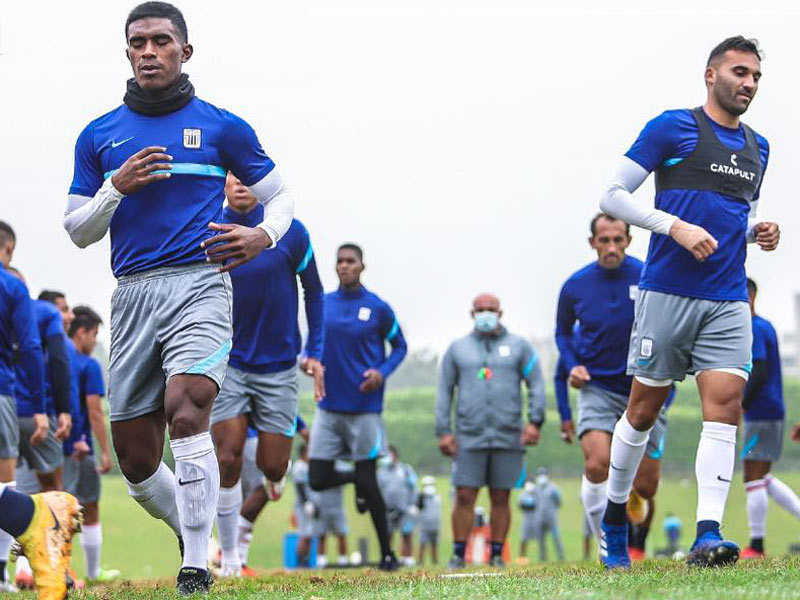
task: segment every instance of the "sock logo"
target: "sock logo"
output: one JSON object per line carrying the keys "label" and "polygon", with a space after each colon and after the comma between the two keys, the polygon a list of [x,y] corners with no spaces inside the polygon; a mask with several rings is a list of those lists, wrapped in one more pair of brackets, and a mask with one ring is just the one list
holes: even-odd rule
{"label": "sock logo", "polygon": [[719,475],[718,474],[717,479],[722,482],[731,483],[731,481],[732,480],[723,478]]}
{"label": "sock logo", "polygon": [[628,470],[617,467],[612,463],[610,463],[610,465],[613,470],[619,471],[623,472]]}
{"label": "sock logo", "polygon": [[204,481],[205,478],[199,478],[185,481],[179,478],[177,483],[181,486],[184,486],[193,483]]}

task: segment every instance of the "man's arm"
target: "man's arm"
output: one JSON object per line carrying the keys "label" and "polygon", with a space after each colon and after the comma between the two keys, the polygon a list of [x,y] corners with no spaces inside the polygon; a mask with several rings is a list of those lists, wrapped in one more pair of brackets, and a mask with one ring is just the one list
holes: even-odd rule
{"label": "man's arm", "polygon": [[20,282],[15,291],[15,300],[12,318],[12,324],[18,344],[17,354],[21,369],[25,378],[26,388],[31,392],[31,401],[35,414],[41,414],[45,413],[43,388],[44,378],[43,368],[44,362],[40,338],[34,314],[33,307],[27,288],[24,283]]}
{"label": "man's arm", "polygon": [[751,408],[760,390],[766,382],[767,378],[767,365],[765,360],[753,360],[751,373],[745,388],[742,404],[743,409],[747,411]]}
{"label": "man's arm", "polygon": [[554,377],[554,387],[558,410],[562,422],[572,420],[572,414],[569,399],[568,386],[567,384],[568,372],[562,360],[559,360]]}
{"label": "man's arm", "polygon": [[65,333],[56,333],[45,338],[52,389],[56,413],[61,414],[67,413],[71,414],[73,410],[71,395],[71,385],[72,371],[66,343]]}
{"label": "man's arm", "polygon": [[444,435],[452,434],[452,408],[453,396],[457,381],[458,373],[456,365],[453,357],[453,347],[450,346],[442,359],[439,374],[435,407],[435,432],[438,438]]}
{"label": "man's arm", "polygon": [[580,364],[575,354],[573,343],[574,327],[576,320],[573,303],[569,290],[569,281],[563,285],[559,297],[557,307],[555,339],[559,351],[567,373]]}
{"label": "man's arm", "polygon": [[385,334],[385,340],[391,345],[391,351],[389,355],[383,363],[377,367],[384,379],[385,380],[399,365],[404,359],[407,353],[407,345],[401,328],[392,310],[387,307],[387,313],[385,322],[388,326],[388,330]]}
{"label": "man's arm", "polygon": [[303,290],[304,305],[308,328],[308,335],[304,352],[304,356],[318,360],[322,359],[324,344],[324,292],[318,271],[312,247],[309,240],[306,252],[297,270]]}
{"label": "man's arm", "polygon": [[539,428],[544,421],[545,417],[546,401],[545,386],[541,368],[541,362],[537,353],[530,344],[526,343],[526,348],[523,357],[522,377],[525,381],[529,391],[528,396],[528,421]]}

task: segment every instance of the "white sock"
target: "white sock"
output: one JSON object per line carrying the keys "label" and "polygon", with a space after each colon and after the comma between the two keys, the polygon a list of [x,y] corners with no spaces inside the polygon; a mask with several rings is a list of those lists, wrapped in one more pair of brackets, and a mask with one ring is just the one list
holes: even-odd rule
{"label": "white sock", "polygon": [[180,522],[175,497],[175,476],[166,464],[162,462],[154,474],[140,483],[132,483],[126,480],[128,487],[129,495],[135,500],[153,517],[164,521],[179,537],[181,533]]}
{"label": "white sock", "polygon": [[787,485],[769,473],[764,479],[767,492],[777,504],[789,512],[800,520],[800,499],[794,491]]}
{"label": "white sock", "polygon": [[763,538],[765,534],[765,528],[768,504],[768,496],[764,479],[760,479],[745,483],[746,495],[746,505],[751,538]]}
{"label": "white sock", "polygon": [[242,495],[241,480],[232,487],[228,488],[220,488],[217,509],[217,526],[222,556],[222,566],[236,569],[241,568],[241,562],[238,550],[239,535],[238,524],[242,503]]}
{"label": "white sock", "polygon": [[238,524],[238,529],[239,533],[238,538],[238,542],[239,556],[242,564],[245,565],[249,564],[249,551],[252,540],[253,524],[241,515],[239,515]]}
{"label": "white sock", "polygon": [[209,431],[197,435],[169,441],[175,460],[175,472],[176,478],[175,493],[185,550],[182,566],[208,570],[208,546],[217,506],[220,485],[219,468],[212,440]]}
{"label": "white sock", "polygon": [[86,568],[86,575],[89,580],[96,580],[99,576],[102,541],[102,532],[101,523],[91,525],[84,525],[82,529],[81,538],[81,543],[84,553]]}
{"label": "white sock", "polygon": [[644,431],[638,431],[629,423],[626,411],[617,423],[613,434],[610,455],[609,477],[607,483],[607,498],[613,502],[620,504],[627,503],[635,476],[645,452],[651,428]]}
{"label": "white sock", "polygon": [[717,422],[704,421],[696,456],[695,470],[698,489],[698,500],[696,517],[697,521],[713,521],[721,524],[733,473],[735,460],[736,426]]}
{"label": "white sock", "polygon": [[15,575],[24,574],[32,575],[32,570],[29,562],[25,556],[19,556],[16,562],[16,566]]}
{"label": "white sock", "polygon": [[[4,531],[0,529],[0,561],[7,563],[9,558],[9,553],[14,540],[12,536]],[[4,483],[0,483],[0,497],[6,488],[15,489],[16,485],[14,481]]]}
{"label": "white sock", "polygon": [[595,537],[600,540],[602,536],[601,525],[603,513],[607,504],[606,491],[607,481],[597,483],[593,483],[587,479],[586,475],[582,475],[581,490],[580,490],[584,511],[588,519],[591,530]]}

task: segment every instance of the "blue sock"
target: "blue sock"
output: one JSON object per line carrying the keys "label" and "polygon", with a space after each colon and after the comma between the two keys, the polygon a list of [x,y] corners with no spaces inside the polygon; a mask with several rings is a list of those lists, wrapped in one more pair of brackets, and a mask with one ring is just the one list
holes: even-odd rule
{"label": "blue sock", "polygon": [[719,530],[720,526],[718,522],[710,520],[705,520],[697,522],[697,533],[696,535],[698,539],[703,535],[710,532],[720,536]]}
{"label": "blue sock", "polygon": [[33,501],[29,496],[15,491],[9,488],[5,488],[0,498],[0,528],[11,536],[15,538],[19,537],[25,531],[32,520],[35,508]]}
{"label": "blue sock", "polygon": [[466,546],[466,542],[454,541],[454,555],[462,559],[464,558],[465,554]]}
{"label": "blue sock", "polygon": [[502,542],[497,542],[491,541],[491,556],[494,557],[498,556],[502,556],[503,549],[504,543]]}
{"label": "blue sock", "polygon": [[627,524],[627,507],[626,503],[617,503],[608,499],[606,509],[603,516],[603,522],[608,525],[621,526]]}

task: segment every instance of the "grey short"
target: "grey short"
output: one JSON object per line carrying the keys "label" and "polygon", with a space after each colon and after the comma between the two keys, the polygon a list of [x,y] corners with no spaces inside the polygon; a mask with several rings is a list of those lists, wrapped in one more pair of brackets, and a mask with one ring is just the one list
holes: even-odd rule
{"label": "grey short", "polygon": [[258,441],[258,437],[254,437],[246,439],[243,455],[243,462],[241,478],[243,498],[247,498],[252,492],[263,485],[263,474],[258,468],[256,462],[256,454]]}
{"label": "grey short", "polygon": [[740,301],[713,301],[662,293],[649,290],[641,290],[635,304],[635,319],[631,335],[627,374],[659,380],[683,380],[686,374],[718,369],[735,369],[750,373],[751,367],[752,324],[748,303]]}
{"label": "grey short", "polygon": [[176,374],[196,374],[208,376],[221,388],[232,343],[232,291],[229,275],[218,273],[217,268],[205,263],[184,266],[161,268],[120,278],[112,297],[109,385],[110,420],[117,421],[128,420],[154,412],[163,406],[163,398],[167,380]]}
{"label": "grey short", "polygon": [[513,489],[522,476],[524,451],[518,450],[490,449],[466,450],[460,449],[455,459],[452,477],[453,485],[457,487],[478,488],[487,486],[491,489],[508,490]]}
{"label": "grey short", "polygon": [[524,541],[537,540],[540,533],[541,525],[529,519],[525,519],[523,523],[521,538]]}
{"label": "grey short", "polygon": [[415,520],[413,517],[402,511],[392,512],[394,511],[387,511],[387,522],[388,530],[390,535],[397,531],[402,535],[411,535],[413,532],[415,524]]}
{"label": "grey short", "polygon": [[309,538],[314,537],[314,519],[305,512],[303,506],[294,505],[294,514],[297,525],[297,532],[300,537]]}
{"label": "grey short", "polygon": [[[579,438],[589,431],[594,430],[603,431],[613,435],[614,428],[626,409],[628,401],[628,396],[610,391],[592,383],[584,385],[579,391],[578,398],[578,425],[577,434]],[[662,458],[665,443],[667,426],[666,411],[662,410],[650,434],[646,451],[648,457],[658,459]]]}
{"label": "grey short", "polygon": [[439,534],[439,530],[435,529],[420,529],[419,536],[419,544],[431,544],[435,546],[438,545]]}
{"label": "grey short", "polygon": [[331,412],[317,407],[314,415],[310,437],[309,458],[321,460],[352,460],[357,462],[376,459],[386,454],[387,442],[384,422],[382,416],[376,413],[364,413],[356,414]]}
{"label": "grey short", "polygon": [[62,442],[55,438],[54,433],[58,427],[55,417],[50,416],[50,428],[45,440],[36,445],[32,445],[29,440],[35,429],[33,417],[19,417],[19,456],[23,458],[29,469],[37,473],[50,473],[63,465],[64,459]]}
{"label": "grey short", "polygon": [[315,536],[320,537],[324,535],[347,535],[348,531],[347,519],[344,510],[340,510],[321,511],[314,523]]}
{"label": "grey short", "polygon": [[98,502],[100,497],[101,483],[94,455],[87,455],[78,462],[69,457],[64,461],[63,484],[63,490],[77,497],[81,503]]}
{"label": "grey short", "polygon": [[16,485],[16,491],[30,495],[41,492],[41,487],[35,472],[28,467],[27,463],[23,460],[18,463],[15,475]]}
{"label": "grey short", "polygon": [[0,459],[10,459],[19,457],[19,446],[20,434],[15,400],[12,396],[4,395],[0,395]]}
{"label": "grey short", "polygon": [[744,442],[740,456],[744,460],[769,462],[773,463],[778,461],[782,453],[784,420],[762,420],[758,421],[744,421]]}
{"label": "grey short", "polygon": [[229,366],[221,390],[214,403],[210,422],[214,424],[248,414],[253,425],[259,432],[280,434],[291,438],[295,436],[298,399],[298,379],[296,367],[279,372],[266,374],[249,373]]}

